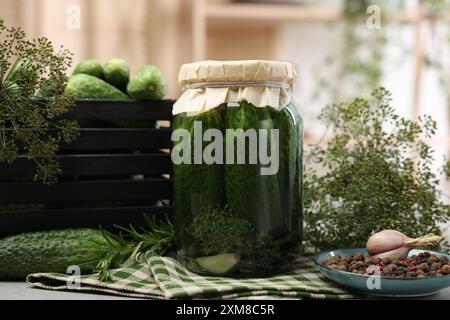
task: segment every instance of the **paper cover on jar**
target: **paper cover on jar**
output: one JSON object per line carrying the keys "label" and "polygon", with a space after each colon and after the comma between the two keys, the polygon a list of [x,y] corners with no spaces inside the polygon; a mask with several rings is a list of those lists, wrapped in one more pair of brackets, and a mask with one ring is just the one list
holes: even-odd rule
{"label": "paper cover on jar", "polygon": [[246,101],[257,107],[271,107],[276,110],[280,110],[290,103],[292,89],[296,79],[296,72],[294,67],[291,63],[285,62],[258,60],[246,60],[244,61],[205,61],[186,64],[181,67],[179,74],[179,82],[184,91],[172,109],[174,115],[186,112],[189,115],[202,113],[215,108],[224,103]]}

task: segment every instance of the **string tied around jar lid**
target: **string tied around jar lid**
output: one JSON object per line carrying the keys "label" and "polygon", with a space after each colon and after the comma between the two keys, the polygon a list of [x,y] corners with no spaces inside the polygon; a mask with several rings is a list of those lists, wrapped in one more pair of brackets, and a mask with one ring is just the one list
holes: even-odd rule
{"label": "string tied around jar lid", "polygon": [[293,86],[287,83],[282,82],[264,81],[242,81],[238,82],[206,82],[188,84],[184,85],[184,90],[193,89],[218,88],[237,87],[263,87],[278,88],[292,90]]}

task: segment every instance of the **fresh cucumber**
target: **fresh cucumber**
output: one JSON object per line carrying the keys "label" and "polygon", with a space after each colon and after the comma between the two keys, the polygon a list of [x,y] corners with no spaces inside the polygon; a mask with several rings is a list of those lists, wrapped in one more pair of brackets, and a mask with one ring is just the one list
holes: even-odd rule
{"label": "fresh cucumber", "polygon": [[78,99],[110,99],[114,100],[129,99],[127,95],[122,92],[118,89],[104,81],[95,77],[85,74],[78,74],[70,77],[65,90],[66,93]]}
{"label": "fresh cucumber", "polygon": [[25,233],[0,239],[0,279],[22,279],[31,273],[44,272],[48,272],[65,273],[68,266],[75,265],[80,267],[81,271],[91,271],[94,264],[106,255],[111,248],[110,244],[106,241],[99,230],[89,229],[68,229],[61,230]]}
{"label": "fresh cucumber", "polygon": [[165,77],[157,67],[149,65],[142,68],[138,73],[128,84],[127,89],[128,95],[134,99],[141,100],[147,100],[162,99],[167,93],[168,88],[167,81]]}
{"label": "fresh cucumber", "polygon": [[[194,124],[197,120],[202,123],[202,134],[208,129],[213,128],[223,130],[223,122],[220,113],[216,110],[212,110],[199,115],[189,117],[182,114],[175,116],[174,129],[184,129],[189,132],[191,139],[191,164],[182,164],[174,165],[174,179],[175,199],[176,213],[175,217],[178,221],[177,226],[186,226],[190,225],[194,217],[193,215],[210,209],[224,206],[225,197],[224,182],[224,169],[222,164],[194,164]],[[179,230],[179,238],[184,239],[186,235],[186,230]],[[175,141],[174,145],[177,146],[181,140]]]}
{"label": "fresh cucumber", "polygon": [[294,105],[290,104],[279,111],[271,110],[272,117],[274,122],[274,127],[279,130],[279,137],[280,141],[279,148],[280,153],[279,162],[279,169],[278,178],[280,191],[282,211],[286,213],[283,220],[284,227],[288,230],[296,230],[297,226],[293,224],[298,222],[298,217],[302,209],[302,198],[300,185],[300,181],[302,173],[302,160],[303,126],[301,117]]}
{"label": "fresh cucumber", "polygon": [[98,61],[93,59],[88,59],[90,60],[85,60],[79,63],[75,69],[73,73],[73,75],[80,74],[84,74],[88,75],[102,79],[104,79],[104,71],[103,67]]}
{"label": "fresh cucumber", "polygon": [[[277,174],[273,175],[262,175],[260,170],[262,166],[259,164],[249,164],[249,144],[247,140],[245,151],[246,162],[243,164],[237,164],[237,140],[234,136],[232,141],[228,141],[229,138],[227,134],[226,139],[227,144],[234,143],[234,159],[233,164],[225,164],[225,180],[227,201],[231,209],[237,216],[245,218],[251,223],[258,238],[265,236],[275,236],[282,231],[282,217],[280,191]],[[241,129],[244,131],[251,129],[257,130],[257,136],[259,129],[268,129],[268,150],[270,150],[270,144],[275,142],[270,139],[270,130],[275,128],[268,108],[259,108],[245,102],[241,102],[239,107],[228,108],[226,116],[226,129]],[[256,142],[259,146],[259,137]]]}
{"label": "fresh cucumber", "polygon": [[130,78],[130,68],[128,64],[124,59],[116,58],[112,58],[105,64],[104,69],[105,80],[110,84],[124,92],[126,91],[126,88]]}

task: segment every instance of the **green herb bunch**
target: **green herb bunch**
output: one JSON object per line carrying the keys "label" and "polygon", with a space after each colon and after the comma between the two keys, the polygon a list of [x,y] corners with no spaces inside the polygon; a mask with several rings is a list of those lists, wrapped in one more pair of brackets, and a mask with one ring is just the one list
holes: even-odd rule
{"label": "green herb bunch", "polygon": [[248,236],[252,230],[250,222],[245,219],[237,217],[227,206],[224,208],[209,208],[206,210],[202,210],[199,214],[195,216],[187,231],[200,246],[202,250],[206,255],[215,254],[219,254],[233,252],[243,247],[249,246],[248,241]]}
{"label": "green herb bunch", "polygon": [[[66,50],[55,51],[51,42],[45,38],[40,38],[28,40],[23,30],[19,28],[8,28],[4,25],[4,21],[0,19],[0,162],[13,163],[18,157],[22,148],[27,156],[36,163],[37,171],[35,179],[50,183],[56,180],[61,171],[55,156],[61,142],[72,142],[77,136],[77,122],[61,119],[73,106],[75,100],[64,93],[66,81],[66,71],[71,63],[71,54]],[[50,129],[54,129],[52,134]]]}
{"label": "green herb bunch", "polygon": [[99,280],[104,281],[109,280],[109,269],[117,267],[129,261],[131,262],[136,261],[140,254],[150,251],[158,255],[163,255],[174,249],[175,243],[175,230],[173,225],[167,217],[165,220],[158,220],[155,216],[151,217],[144,215],[146,223],[146,227],[141,227],[139,231],[132,226],[128,228],[120,226],[116,226],[120,232],[119,234],[114,234],[105,230],[101,230],[104,237],[110,246],[109,252],[99,261],[93,269],[99,273]]}
{"label": "green herb bunch", "polygon": [[391,106],[391,95],[385,88],[378,88],[372,92],[372,100],[358,98],[348,103],[334,104],[325,108],[319,117],[327,126],[332,138],[323,146],[319,144],[313,147],[307,160],[308,169],[305,174],[305,214],[304,233],[305,245],[316,248],[328,248],[364,246],[371,233],[385,229],[393,229],[401,231],[411,237],[416,237],[429,233],[440,233],[439,225],[449,220],[450,207],[442,203],[439,188],[439,177],[432,172],[433,151],[424,140],[434,135],[437,124],[430,118],[425,116],[417,122],[398,117]]}

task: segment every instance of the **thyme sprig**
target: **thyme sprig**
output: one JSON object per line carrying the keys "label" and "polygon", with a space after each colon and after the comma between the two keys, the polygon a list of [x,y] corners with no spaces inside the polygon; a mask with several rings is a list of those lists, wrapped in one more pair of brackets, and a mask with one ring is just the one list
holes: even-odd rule
{"label": "thyme sprig", "polygon": [[390,94],[385,88],[379,88],[373,91],[371,99],[357,98],[350,102],[330,105],[321,112],[320,119],[328,128],[331,139],[324,145],[314,145],[307,160],[307,170],[305,176],[305,214],[304,233],[305,245],[317,248],[330,248],[363,246],[372,233],[385,229],[394,229],[414,237],[429,233],[441,234],[440,227],[450,218],[450,207],[442,202],[439,186],[440,178],[433,170],[434,156],[432,148],[426,141],[435,134],[436,122],[426,116],[417,121],[411,121],[395,114]]}

